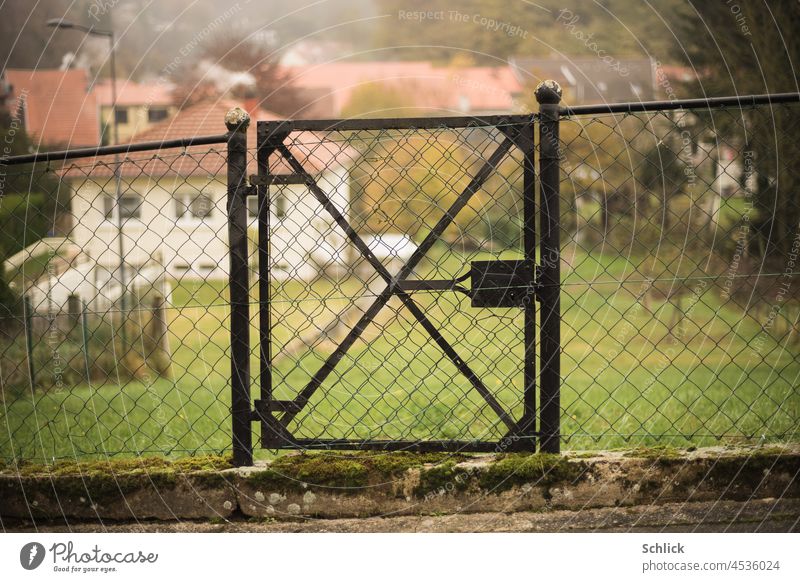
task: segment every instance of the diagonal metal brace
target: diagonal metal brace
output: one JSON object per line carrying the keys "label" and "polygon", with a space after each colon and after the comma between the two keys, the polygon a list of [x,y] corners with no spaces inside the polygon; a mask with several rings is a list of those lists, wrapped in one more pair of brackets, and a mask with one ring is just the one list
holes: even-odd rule
{"label": "diagonal metal brace", "polygon": [[297,408],[286,412],[280,420],[285,427],[299,413],[319,387],[374,318],[392,296],[396,294],[462,374],[467,378],[492,409],[511,431],[517,431],[517,425],[479,378],[458,354],[402,288],[402,282],[418,263],[500,163],[514,143],[508,137],[497,148],[453,204],[445,213],[394,278],[390,274],[319,186],[311,175],[307,173],[285,144],[278,145],[276,149],[287,161],[295,174],[304,176],[308,187],[325,209],[334,219],[365,258],[388,284],[387,286],[297,397],[295,401]]}

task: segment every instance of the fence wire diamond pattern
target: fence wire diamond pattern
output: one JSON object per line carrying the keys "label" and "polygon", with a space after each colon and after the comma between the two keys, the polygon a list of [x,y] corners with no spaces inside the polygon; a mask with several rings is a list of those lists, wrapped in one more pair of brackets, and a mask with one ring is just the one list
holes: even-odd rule
{"label": "fence wire diamond pattern", "polygon": [[[500,442],[509,435],[536,434],[524,362],[540,351],[540,330],[526,328],[527,314],[542,315],[516,306],[476,307],[476,288],[494,298],[514,286],[476,281],[476,264],[492,261],[531,266],[530,281],[541,292],[531,264],[556,260],[561,267],[561,441],[567,449],[600,448],[660,443],[685,445],[796,440],[800,413],[800,198],[799,105],[774,103],[749,107],[686,108],[636,113],[582,113],[563,108],[560,117],[560,257],[545,256],[538,250],[543,204],[538,195],[539,118],[514,116],[489,122],[427,121],[421,128],[374,119],[354,129],[288,125],[270,142],[262,132],[281,129],[277,122],[248,131],[246,204],[249,379],[253,435],[260,437],[258,417],[271,416],[266,447],[341,443]],[[3,166],[2,218],[3,284],[0,288],[0,456],[7,461],[151,453],[177,455],[226,452],[231,446],[231,342],[229,162],[225,135],[201,145],[114,154],[106,150],[68,160]],[[526,188],[537,216],[526,215]]]}

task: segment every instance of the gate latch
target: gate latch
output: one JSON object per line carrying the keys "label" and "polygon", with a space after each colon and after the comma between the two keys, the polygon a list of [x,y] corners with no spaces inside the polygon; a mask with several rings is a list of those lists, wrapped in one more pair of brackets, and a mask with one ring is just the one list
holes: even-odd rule
{"label": "gate latch", "polygon": [[495,260],[493,261],[472,261],[470,274],[472,307],[497,308],[524,307],[527,301],[532,301],[535,292],[534,267],[528,260]]}
{"label": "gate latch", "polygon": [[[495,260],[493,261],[472,261],[468,272],[457,279],[443,280],[420,280],[406,279],[399,281],[399,288],[406,292],[425,291],[457,291],[470,296],[472,307],[483,308],[502,308],[525,307],[528,301],[532,301],[537,291],[538,269],[531,262],[524,260]],[[467,289],[460,284],[467,279],[471,279],[471,289]]]}

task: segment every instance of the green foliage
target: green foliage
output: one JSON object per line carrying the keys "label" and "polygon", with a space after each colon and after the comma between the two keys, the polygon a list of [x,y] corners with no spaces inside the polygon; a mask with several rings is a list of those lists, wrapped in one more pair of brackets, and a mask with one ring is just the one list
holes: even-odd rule
{"label": "green foliage", "polygon": [[[798,91],[792,72],[800,60],[800,37],[796,34],[800,23],[800,9],[794,0],[774,0],[767,10],[763,4],[742,2],[735,3],[736,13],[731,3],[691,0],[692,13],[685,13],[674,21],[678,42],[673,55],[702,72],[702,80],[690,90],[707,95],[741,95]],[[800,207],[795,200],[800,184],[797,168],[800,163],[800,146],[796,137],[798,108],[773,107],[767,109],[738,112],[748,122],[747,144],[741,138],[730,143],[743,155],[745,151],[753,152],[754,170],[760,178],[754,200],[758,215],[750,220],[758,236],[752,238],[752,254],[763,257],[766,264],[783,264],[792,244],[792,239],[800,223]],[[732,141],[722,114],[713,117],[724,121],[717,131],[722,140]]]}
{"label": "green foliage", "polygon": [[[19,298],[9,286],[3,263],[10,256],[44,237],[53,230],[58,214],[67,209],[66,189],[60,200],[60,182],[50,168],[41,165],[37,167],[25,166],[4,167],[0,173],[0,264],[0,310],[3,314],[19,312]],[[0,141],[3,145],[3,157],[28,153],[31,148],[31,142],[17,118],[13,118],[8,111],[0,110]]]}
{"label": "green foliage", "polygon": [[413,97],[400,86],[377,82],[363,84],[353,90],[350,100],[342,109],[342,118],[399,117],[404,115],[403,110],[413,107],[414,101]]}
{"label": "green foliage", "polygon": [[0,231],[0,257],[5,258],[21,250],[30,244],[46,237],[53,227],[53,218],[52,214],[55,204],[53,193],[36,192],[24,193],[7,193],[0,200],[0,223],[3,227]]}
{"label": "green foliage", "polygon": [[[483,163],[483,158],[474,155],[474,147],[464,133],[437,132],[435,140],[428,135],[397,132],[371,144],[351,171],[353,205],[356,225],[370,232],[383,233],[389,229],[421,238],[463,191]],[[473,248],[488,240],[501,248],[515,248],[519,244],[522,209],[522,173],[518,150],[514,149],[491,175],[455,218],[454,225],[445,230],[442,240]],[[479,134],[476,139],[487,140]]]}
{"label": "green foliage", "polygon": [[[85,345],[81,318],[73,319],[61,314],[50,321],[47,315],[37,314],[32,318],[31,327],[35,380],[33,388],[44,390],[59,390],[84,383],[101,385],[109,380],[141,380],[168,375],[171,361],[160,343],[155,341],[150,329],[153,324],[151,312],[143,310],[132,312],[126,322],[127,343],[122,342],[122,331],[118,322],[92,316],[88,318]],[[5,324],[4,334],[0,338],[0,385],[4,391],[17,393],[31,390],[28,363],[28,351],[25,328],[20,317]]]}
{"label": "green foliage", "polygon": [[[388,17],[375,20],[372,35],[356,38],[355,43],[367,49],[379,48],[381,58],[418,59],[430,59],[444,64],[465,53],[481,65],[496,65],[514,56],[548,57],[554,49],[565,55],[595,55],[585,41],[569,33],[558,19],[561,11],[568,8],[573,16],[578,16],[576,27],[607,53],[618,57],[667,54],[673,40],[669,29],[661,19],[666,14],[686,13],[687,9],[681,0],[663,0],[655,10],[648,3],[637,3],[626,0],[574,0],[568,7],[556,0],[541,0],[537,2],[509,2],[505,0],[463,0],[457,3],[443,0],[377,0],[378,13]],[[413,13],[435,13],[433,18],[414,18]]]}
{"label": "green foliage", "polygon": [[681,193],[686,183],[685,165],[679,156],[679,145],[673,141],[669,142],[660,141],[648,150],[642,157],[641,163],[637,169],[637,179],[642,189],[656,199],[668,200]]}

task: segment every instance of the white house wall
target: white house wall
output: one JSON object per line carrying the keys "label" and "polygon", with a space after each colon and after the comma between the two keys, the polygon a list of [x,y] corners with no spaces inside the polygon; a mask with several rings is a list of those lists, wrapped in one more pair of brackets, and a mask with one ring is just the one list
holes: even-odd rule
{"label": "white house wall", "polygon": [[[122,182],[123,195],[130,191],[143,197],[140,218],[125,220],[123,224],[123,247],[126,269],[133,271],[148,266],[161,265],[167,276],[177,279],[225,279],[228,273],[228,253],[226,184],[217,177],[164,177],[157,179],[145,176]],[[307,188],[301,184],[281,188],[287,199],[285,216],[280,219],[272,213],[273,237],[272,243],[273,265],[276,277],[289,277],[309,280],[318,275],[320,263],[344,264],[348,259],[344,234]],[[113,271],[120,265],[117,219],[107,220],[104,215],[103,194],[114,196],[115,186],[113,178],[92,178],[88,180],[72,181],[72,199],[73,227],[68,237],[94,262],[106,270]],[[318,176],[318,183],[343,215],[348,218],[349,187],[348,170],[342,167]],[[204,218],[177,219],[174,195],[191,194],[201,193],[212,198],[214,206],[211,215]]]}
{"label": "white house wall", "polygon": [[[322,271],[335,275],[338,269],[347,265],[350,259],[347,239],[343,231],[311,192],[303,184],[273,188],[273,196],[282,195],[286,198],[286,214],[280,219],[275,214],[275,204],[272,205],[271,273],[277,279],[289,279],[312,280]],[[349,203],[349,176],[345,167],[318,176],[317,183],[345,219],[350,220]]]}
{"label": "white house wall", "polygon": [[[122,193],[134,192],[143,197],[139,218],[123,220],[123,252],[126,265],[132,269],[153,263],[159,264],[173,277],[204,274],[211,277],[222,277],[226,275],[227,239],[225,212],[226,186],[210,178],[193,178],[165,177],[158,180],[144,177],[123,182]],[[95,181],[74,183],[72,202],[74,225],[70,238],[99,265],[112,269],[119,264],[119,233],[116,218],[109,220],[104,217],[103,194],[114,195],[115,189],[113,179],[99,183]],[[176,219],[174,194],[187,193],[196,195],[199,191],[215,200],[215,207],[210,216],[203,219]]]}

